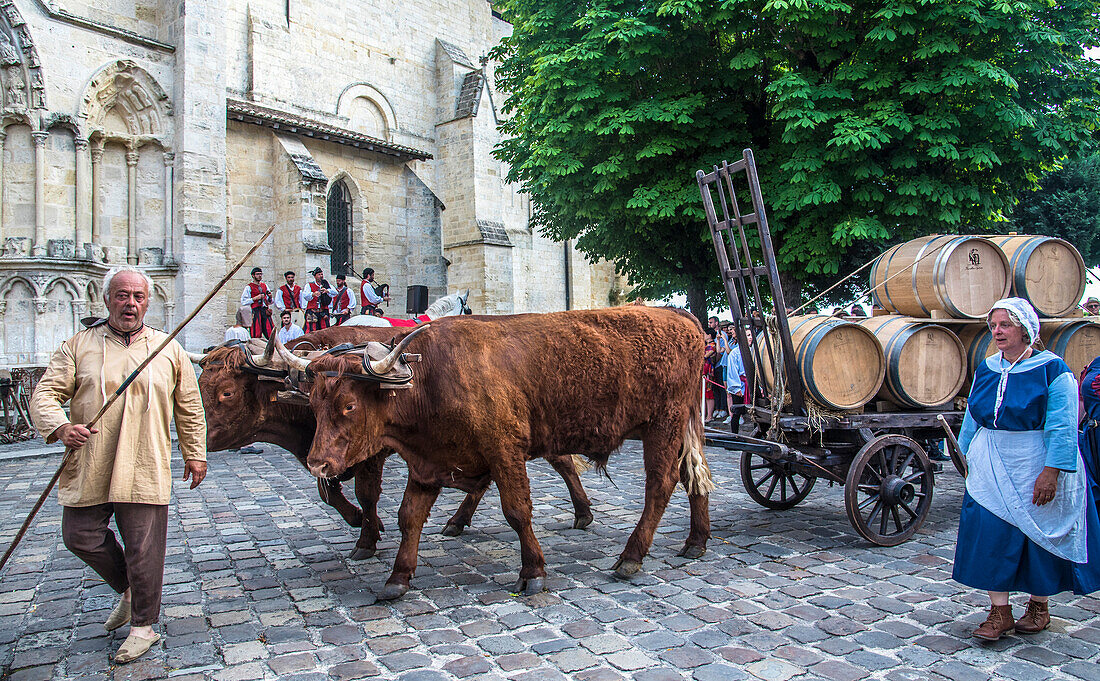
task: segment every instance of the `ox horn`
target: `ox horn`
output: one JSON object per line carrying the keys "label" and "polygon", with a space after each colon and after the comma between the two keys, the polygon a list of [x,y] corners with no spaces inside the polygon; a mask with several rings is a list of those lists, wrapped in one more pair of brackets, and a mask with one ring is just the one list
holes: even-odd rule
{"label": "ox horn", "polygon": [[310,361],[306,359],[297,356],[285,348],[285,347],[277,338],[276,334],[273,333],[271,337],[274,341],[274,346],[280,357],[291,367],[295,367],[301,371],[305,371],[309,368]]}
{"label": "ox horn", "polygon": [[273,357],[275,350],[276,332],[274,329],[270,335],[266,345],[264,353],[261,355],[252,355],[253,361],[256,366],[265,366],[269,365]]}
{"label": "ox horn", "polygon": [[201,364],[206,358],[206,353],[201,354],[188,351],[185,351],[187,355],[192,362],[196,364]]}
{"label": "ox horn", "polygon": [[417,327],[400,341],[383,359],[375,361],[370,360],[370,369],[375,375],[382,376],[389,372],[396,364],[401,355],[414,337],[422,331],[430,327],[430,322]]}

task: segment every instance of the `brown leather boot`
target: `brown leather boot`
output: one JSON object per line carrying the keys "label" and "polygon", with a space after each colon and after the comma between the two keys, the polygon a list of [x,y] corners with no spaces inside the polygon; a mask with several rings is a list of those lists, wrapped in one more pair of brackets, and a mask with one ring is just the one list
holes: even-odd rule
{"label": "brown leather boot", "polygon": [[1013,631],[1015,625],[1011,610],[1011,605],[999,606],[993,605],[985,622],[973,633],[975,637],[991,641],[997,641],[1006,633]]}
{"label": "brown leather boot", "polygon": [[1029,601],[1026,612],[1015,624],[1015,629],[1017,633],[1026,634],[1032,634],[1040,632],[1049,626],[1050,620],[1048,602],[1040,602],[1033,599]]}

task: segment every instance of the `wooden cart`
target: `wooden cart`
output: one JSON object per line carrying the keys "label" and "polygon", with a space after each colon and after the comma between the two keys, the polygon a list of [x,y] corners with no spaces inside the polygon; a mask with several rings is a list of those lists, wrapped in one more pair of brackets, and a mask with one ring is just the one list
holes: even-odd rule
{"label": "wooden cart", "polygon": [[[755,502],[772,509],[791,509],[808,496],[819,478],[844,485],[847,517],[859,535],[879,546],[892,546],[905,542],[918,531],[930,511],[934,490],[934,474],[940,467],[930,460],[922,443],[937,442],[945,437],[939,415],[955,430],[962,424],[962,411],[878,411],[870,404],[860,413],[823,413],[808,402],[799,378],[783,294],[752,151],[746,148],[740,161],[715,166],[709,174],[699,170],[697,178],[746,373],[748,394],[754,396],[749,412],[753,431],[750,436],[732,432],[707,431],[707,444],[741,453],[740,472],[744,487]],[[783,375],[788,394],[778,398],[759,385],[761,358],[779,357],[774,375]],[[743,212],[737,194],[748,196],[752,212]],[[762,354],[760,344],[747,342],[750,334],[766,345]],[[765,320],[775,314],[770,331]]]}

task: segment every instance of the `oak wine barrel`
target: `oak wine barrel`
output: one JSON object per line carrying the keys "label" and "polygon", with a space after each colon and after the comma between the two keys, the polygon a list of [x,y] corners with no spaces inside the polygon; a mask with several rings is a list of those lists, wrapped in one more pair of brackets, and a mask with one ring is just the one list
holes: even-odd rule
{"label": "oak wine barrel", "polygon": [[[915,317],[929,317],[936,308],[955,318],[983,318],[996,301],[1007,296],[1011,287],[1008,262],[1003,252],[992,242],[980,237],[952,235],[932,235],[896,245],[878,257],[872,267],[870,277],[874,303],[890,312]],[[913,266],[898,275],[909,265]]]}
{"label": "oak wine barrel", "polygon": [[966,352],[966,384],[969,385],[979,364],[987,358],[999,352],[988,326],[983,324],[969,324],[957,330],[957,335]]}
{"label": "oak wine barrel", "polygon": [[1075,310],[1085,291],[1086,281],[1085,264],[1078,250],[1069,242],[1055,237],[1023,235],[994,235],[985,237],[999,247],[1007,257],[1011,270],[1013,295],[1029,300],[1041,317],[1061,317]]}
{"label": "oak wine barrel", "polygon": [[858,324],[873,332],[882,345],[886,362],[885,380],[879,396],[904,407],[928,409],[945,405],[953,400],[965,383],[967,376],[967,360],[963,345],[953,332],[945,327],[930,323],[926,320],[894,315],[888,315],[857,320]]}
{"label": "oak wine barrel", "polygon": [[[825,315],[807,315],[788,318],[800,379],[807,395],[823,406],[842,411],[857,409],[872,400],[881,387],[885,374],[885,360],[881,345],[872,332],[855,323]],[[769,389],[773,386],[772,363],[763,335],[758,335],[757,341],[763,361],[762,372]]]}
{"label": "oak wine barrel", "polygon": [[1063,358],[1078,379],[1085,367],[1100,354],[1100,324],[1090,321],[1065,321],[1063,322],[1052,322],[1041,324],[1040,335],[1047,349]]}

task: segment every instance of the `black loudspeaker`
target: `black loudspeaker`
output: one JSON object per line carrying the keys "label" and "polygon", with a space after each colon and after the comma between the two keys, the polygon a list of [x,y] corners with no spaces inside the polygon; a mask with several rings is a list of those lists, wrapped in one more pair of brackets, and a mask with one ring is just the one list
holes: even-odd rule
{"label": "black loudspeaker", "polygon": [[424,285],[412,285],[407,287],[407,305],[406,314],[419,315],[424,313],[428,306],[428,287]]}

